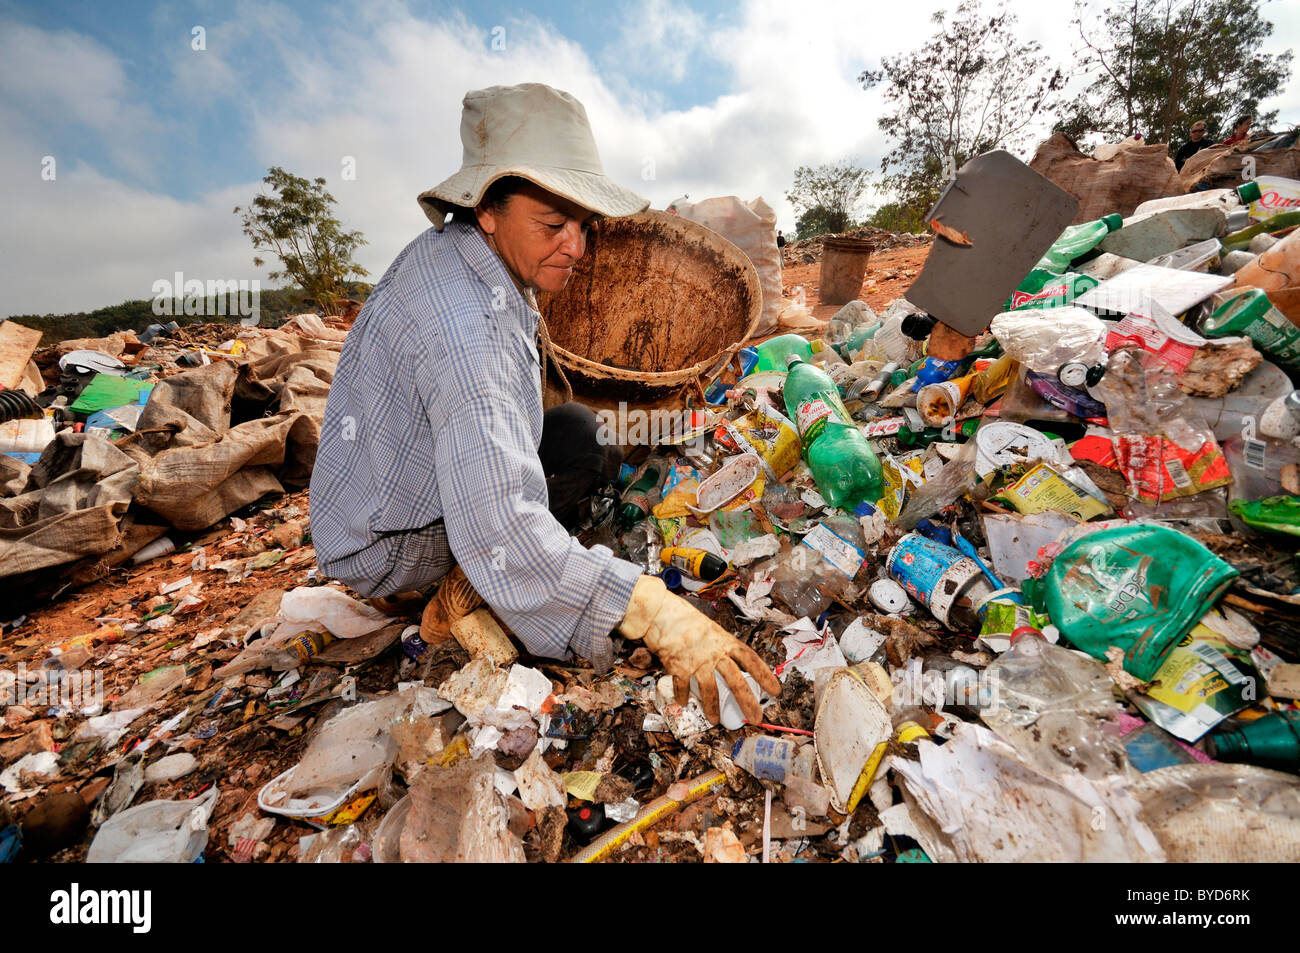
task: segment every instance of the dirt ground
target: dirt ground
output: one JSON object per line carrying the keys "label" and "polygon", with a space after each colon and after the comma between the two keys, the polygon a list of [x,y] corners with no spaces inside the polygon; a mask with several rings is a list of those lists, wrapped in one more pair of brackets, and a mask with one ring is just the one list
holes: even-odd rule
{"label": "dirt ground", "polygon": [[[929,245],[914,247],[899,247],[874,253],[868,261],[862,289],[858,298],[879,312],[892,301],[904,295],[923,267],[929,252]],[[842,305],[822,305],[818,296],[821,262],[787,264],[783,270],[783,290],[787,297],[792,296],[798,286],[802,286],[808,303],[817,319],[828,320]]]}

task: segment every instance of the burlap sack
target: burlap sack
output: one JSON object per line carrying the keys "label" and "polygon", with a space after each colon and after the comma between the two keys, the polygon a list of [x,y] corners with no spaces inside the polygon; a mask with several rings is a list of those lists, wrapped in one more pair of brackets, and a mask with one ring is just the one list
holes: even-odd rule
{"label": "burlap sack", "polygon": [[1300,141],[1288,148],[1249,151],[1249,143],[1243,142],[1232,146],[1216,145],[1203,149],[1185,163],[1175,183],[1173,194],[1183,194],[1199,189],[1235,188],[1244,182],[1253,168],[1253,176],[1271,175],[1300,180]]}
{"label": "burlap sack", "polygon": [[[118,544],[119,521],[129,505],[138,474],[138,464],[104,438],[65,431],[59,433],[26,475],[26,484],[18,494],[0,499],[0,579],[71,562],[83,557],[103,554]],[[0,475],[6,488],[16,485],[22,471],[14,467]]]}
{"label": "burlap sack", "polygon": [[1082,154],[1069,138],[1058,132],[1040,145],[1029,166],[1078,199],[1080,208],[1073,221],[1079,223],[1098,219],[1107,214],[1116,213],[1127,216],[1142,202],[1173,194],[1177,171],[1164,144],[1140,145],[1125,141],[1110,158],[1099,160]]}
{"label": "burlap sack", "polygon": [[141,469],[135,499],[183,531],[202,529],[264,495],[308,483],[316,451],[325,401],[342,346],[276,333],[253,343],[242,362],[221,361],[167,378],[156,386],[136,428],[142,435],[127,448]]}

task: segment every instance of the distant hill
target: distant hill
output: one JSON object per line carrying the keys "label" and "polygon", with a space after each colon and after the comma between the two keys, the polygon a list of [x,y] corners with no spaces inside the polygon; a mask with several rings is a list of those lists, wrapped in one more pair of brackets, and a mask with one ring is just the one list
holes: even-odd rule
{"label": "distant hill", "polygon": [[[119,330],[143,331],[151,324],[175,321],[181,325],[227,321],[232,324],[240,323],[239,315],[221,316],[218,312],[216,298],[204,300],[203,314],[185,316],[181,301],[174,302],[173,315],[155,315],[151,299],[133,300],[87,312],[39,315],[10,315],[11,319],[22,325],[42,331],[41,347],[74,338],[101,337]],[[287,315],[317,310],[300,288],[261,290],[259,302],[259,327],[277,327]],[[351,296],[363,302],[368,295],[371,285],[358,284],[350,289]]]}

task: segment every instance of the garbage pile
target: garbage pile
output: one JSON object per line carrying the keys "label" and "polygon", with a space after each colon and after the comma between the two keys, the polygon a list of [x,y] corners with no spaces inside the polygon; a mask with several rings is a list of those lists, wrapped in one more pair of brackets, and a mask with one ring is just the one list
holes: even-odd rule
{"label": "garbage pile", "polygon": [[803,263],[813,263],[821,260],[824,244],[828,239],[845,238],[869,240],[877,250],[883,250],[902,247],[916,247],[928,243],[930,236],[921,234],[897,233],[874,227],[863,227],[840,234],[819,234],[806,239],[787,242],[781,251],[783,263],[788,266]]}
{"label": "garbage pile", "polygon": [[[861,301],[849,302],[818,333],[783,333],[745,349],[699,402],[630,454],[618,482],[597,494],[577,535],[641,566],[753,647],[783,686],[750,724],[721,677],[719,723],[707,717],[694,681],[686,704],[649,651],[617,638],[613,671],[527,656],[488,606],[430,621],[424,599],[360,600],[316,573],[306,493],[274,495],[307,467],[340,328],[257,336],[240,355],[234,342],[124,342],[120,352],[156,369],[144,377],[82,353],[66,363],[94,373],[72,401],[110,389],[108,435],[58,433],[99,487],[78,506],[118,520],[128,507],[167,517],[131,568],[85,596],[75,630],[52,642],[50,624],[19,616],[0,630],[0,860],[412,862],[417,861],[1244,861],[1300,859],[1300,572],[1293,540],[1300,530],[1300,244],[1288,215],[1265,207],[1263,184],[1166,198],[1064,229],[977,334],[964,337],[904,297],[877,313]],[[190,498],[168,489],[167,470],[214,459],[236,432],[267,442],[214,468],[221,478]],[[57,485],[49,450],[5,482],[36,493]],[[951,218],[935,244],[977,243]],[[113,402],[152,383],[149,401]],[[182,371],[185,353],[212,363]]]}
{"label": "garbage pile", "polygon": [[154,325],[146,333],[118,332],[106,338],[75,340],[35,351],[40,334],[7,321],[0,329],[0,447],[0,528],[0,596],[19,609],[65,586],[97,579],[172,528],[200,531],[268,493],[306,485],[310,477],[325,400],[346,330],[310,314],[294,316],[279,330],[223,324],[194,326]]}

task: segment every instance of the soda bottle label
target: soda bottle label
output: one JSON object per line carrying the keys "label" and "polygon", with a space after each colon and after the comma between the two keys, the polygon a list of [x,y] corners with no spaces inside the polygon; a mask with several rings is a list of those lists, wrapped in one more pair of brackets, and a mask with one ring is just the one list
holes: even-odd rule
{"label": "soda bottle label", "polygon": [[805,446],[809,445],[815,441],[829,421],[852,427],[851,417],[838,397],[822,392],[818,392],[809,396],[798,404],[796,414],[796,424]]}

